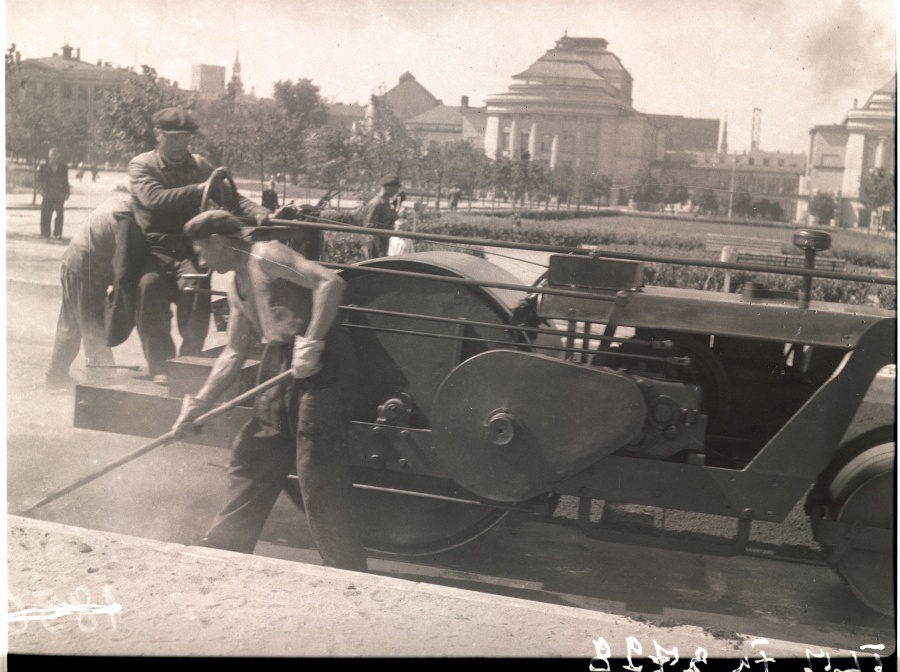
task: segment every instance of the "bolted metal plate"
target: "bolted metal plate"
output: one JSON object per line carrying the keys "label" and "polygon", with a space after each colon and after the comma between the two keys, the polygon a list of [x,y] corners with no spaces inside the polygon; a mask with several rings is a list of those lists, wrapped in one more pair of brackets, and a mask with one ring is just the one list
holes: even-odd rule
{"label": "bolted metal plate", "polygon": [[538,495],[630,442],[640,434],[646,415],[646,404],[638,386],[630,376],[600,367],[577,365],[537,354],[494,349],[468,359],[453,370],[438,390],[431,412],[433,438],[437,455],[453,479],[475,494],[495,501],[518,501]]}

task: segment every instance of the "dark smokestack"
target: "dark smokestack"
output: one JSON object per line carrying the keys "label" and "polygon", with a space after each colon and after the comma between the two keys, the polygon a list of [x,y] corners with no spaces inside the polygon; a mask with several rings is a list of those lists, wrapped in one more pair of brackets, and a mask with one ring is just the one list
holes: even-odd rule
{"label": "dark smokestack", "polygon": [[469,104],[469,97],[467,96],[462,96],[461,101],[461,107],[465,109],[466,108],[468,108]]}
{"label": "dark smokestack", "polygon": [[78,48],[77,47],[76,52],[75,60],[80,61],[80,48]]}

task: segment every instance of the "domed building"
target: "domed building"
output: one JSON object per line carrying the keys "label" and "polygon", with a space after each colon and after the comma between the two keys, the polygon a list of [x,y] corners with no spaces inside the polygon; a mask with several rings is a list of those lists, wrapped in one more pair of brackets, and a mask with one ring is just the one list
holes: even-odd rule
{"label": "domed building", "polygon": [[513,76],[508,91],[487,97],[485,151],[490,158],[517,158],[527,151],[533,161],[543,162],[552,169],[567,168],[583,175],[607,175],[618,185],[630,185],[636,173],[648,168],[663,152],[665,133],[649,116],[638,112],[632,106],[632,77],[615,54],[607,49],[608,41],[601,38],[578,38],[565,36],[526,70]]}

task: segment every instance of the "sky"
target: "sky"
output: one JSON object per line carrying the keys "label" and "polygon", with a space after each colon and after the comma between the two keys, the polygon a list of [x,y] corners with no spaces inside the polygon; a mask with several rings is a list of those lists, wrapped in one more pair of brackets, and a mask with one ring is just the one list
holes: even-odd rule
{"label": "sky", "polygon": [[26,58],[49,57],[65,43],[81,50],[82,61],[109,61],[115,66],[152,65],[160,75],[189,88],[192,64],[226,65],[228,79],[238,50],[245,89],[269,97],[275,80],[310,79],[328,101],[365,104],[371,94],[394,87],[406,71],[445,104],[456,105],[467,95],[472,106],[508,89],[513,75],[525,70],[563,36],[604,38],[634,79],[633,104],[637,111],[727,120],[729,150],[749,150],[754,107],[762,110],[761,149],[807,153],[811,126],[841,123],[856,98],[861,105],[896,73],[896,5],[892,0],[366,0],[6,0],[6,40]]}

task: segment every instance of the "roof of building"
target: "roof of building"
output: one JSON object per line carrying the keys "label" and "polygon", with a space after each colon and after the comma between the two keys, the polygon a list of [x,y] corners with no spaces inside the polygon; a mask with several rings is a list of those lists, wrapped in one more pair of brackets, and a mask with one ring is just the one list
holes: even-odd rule
{"label": "roof of building", "polygon": [[441,104],[440,100],[435,97],[408,72],[404,72],[399,79],[399,83],[381,96],[377,97],[380,101],[386,103],[397,117],[403,121],[421,113],[430,108]]}
{"label": "roof of building", "polygon": [[365,106],[354,103],[350,104],[340,103],[330,103],[326,105],[330,115],[363,119],[365,118]]}
{"label": "roof of building", "polygon": [[578,79],[602,83],[606,83],[606,79],[583,60],[570,58],[546,59],[539,59],[526,70],[513,76],[513,78],[522,80],[554,78]]}
{"label": "roof of building", "polygon": [[430,109],[407,120],[407,124],[436,124],[457,126],[461,126],[462,122],[462,114],[459,106],[438,105]]}
{"label": "roof of building", "polygon": [[82,74],[94,79],[107,79],[122,80],[133,71],[126,68],[95,64],[72,58],[66,58],[58,56],[44,58],[24,59],[21,63],[20,72],[25,75],[30,69],[42,71],[48,74],[55,73],[62,74]]}
{"label": "roof of building", "polygon": [[[537,94],[537,89],[543,86],[561,86],[599,90],[609,97],[624,102],[630,106],[630,85],[631,77],[616,55],[606,49],[608,42],[602,38],[573,38],[564,35],[555,45],[524,71],[513,75],[513,80],[524,81]],[[546,96],[558,97],[559,93],[547,91]]]}

